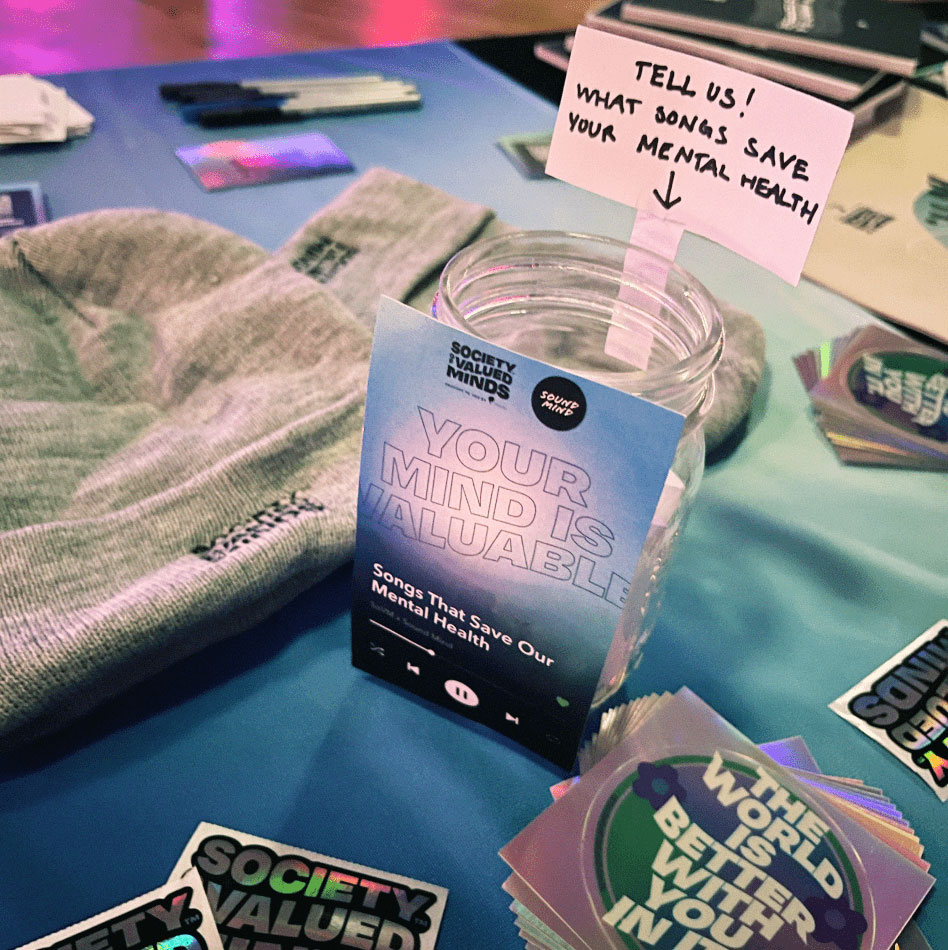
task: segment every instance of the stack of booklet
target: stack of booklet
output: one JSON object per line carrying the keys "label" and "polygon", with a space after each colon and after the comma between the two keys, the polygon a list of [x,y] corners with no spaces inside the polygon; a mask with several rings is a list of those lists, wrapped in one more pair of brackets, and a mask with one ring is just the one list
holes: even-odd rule
{"label": "stack of booklet", "polygon": [[948,470],[948,353],[892,332],[880,326],[866,326],[794,356],[794,362],[814,408],[818,424],[843,462],[940,471]]}
{"label": "stack of booklet", "polygon": [[607,713],[600,733],[585,751],[583,776],[554,789],[555,802],[500,852],[514,872],[505,883],[527,950],[621,950],[650,947],[660,950],[715,950],[719,947],[785,950],[890,950],[897,940],[917,949],[928,946],[909,922],[934,882],[912,828],[882,792],[854,779],[822,775],[801,738],[756,746],[686,688],[673,695],[651,696]]}
{"label": "stack of booklet", "polygon": [[63,89],[45,80],[25,74],[0,75],[0,145],[46,142],[61,142],[69,138],[88,135],[95,119],[90,112],[70,98]]}
{"label": "stack of booklet", "polygon": [[[918,63],[924,15],[914,5],[894,4],[878,0],[795,0],[782,3],[770,0],[750,4],[744,0],[618,0],[586,14],[586,25],[721,63],[825,98],[854,113],[854,133],[864,129],[881,114],[895,108],[907,89],[906,78],[912,75]],[[567,43],[537,43],[536,56],[561,67],[569,56]]]}

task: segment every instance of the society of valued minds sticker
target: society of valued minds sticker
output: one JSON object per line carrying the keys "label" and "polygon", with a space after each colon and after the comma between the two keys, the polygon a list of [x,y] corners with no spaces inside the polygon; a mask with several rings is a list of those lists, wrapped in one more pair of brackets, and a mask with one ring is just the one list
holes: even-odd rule
{"label": "society of valued minds sticker", "polygon": [[927,630],[836,700],[829,705],[832,710],[884,747],[931,787],[942,802],[948,801],[948,619],[943,619]]}
{"label": "society of valued minds sticker", "polygon": [[108,950],[222,950],[222,946],[200,878],[196,872],[191,871],[164,886],[81,922],[23,946],[18,950],[88,950],[93,947]]}
{"label": "society of valued minds sticker", "polygon": [[704,950],[708,948],[859,950],[873,945],[871,895],[859,885],[859,875],[841,834],[827,820],[787,789],[761,764],[732,752],[710,755],[674,755],[623,765],[590,806],[584,836],[586,889],[608,942],[635,950]]}
{"label": "society of valued minds sticker", "polygon": [[325,950],[352,947],[374,950],[434,950],[448,893],[445,888],[282,844],[204,822],[196,830],[172,872],[171,880],[194,867],[202,877],[217,926],[228,950]]}

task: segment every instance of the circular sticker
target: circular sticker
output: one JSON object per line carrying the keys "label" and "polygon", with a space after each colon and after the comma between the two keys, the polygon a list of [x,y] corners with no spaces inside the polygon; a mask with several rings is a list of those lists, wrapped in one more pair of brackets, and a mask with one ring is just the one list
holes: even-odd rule
{"label": "circular sticker", "polygon": [[578,385],[570,379],[558,376],[552,376],[541,380],[533,390],[531,402],[534,413],[539,421],[549,428],[559,431],[566,431],[576,428],[583,420],[587,407],[586,397]]}
{"label": "circular sticker", "polygon": [[857,879],[852,848],[848,855],[839,831],[818,812],[785,788],[752,760],[729,752],[725,760],[720,756],[673,756],[627,764],[617,771],[593,801],[586,818],[583,868],[588,895],[608,946],[623,950],[698,950],[712,945],[748,950],[802,950],[817,944],[824,950],[859,950],[873,945],[872,914]]}

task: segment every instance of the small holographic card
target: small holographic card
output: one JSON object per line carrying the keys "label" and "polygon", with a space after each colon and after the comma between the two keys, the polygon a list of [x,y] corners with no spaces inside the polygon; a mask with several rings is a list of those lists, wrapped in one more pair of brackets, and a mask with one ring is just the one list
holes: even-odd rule
{"label": "small holographic card", "polygon": [[545,168],[553,132],[510,135],[499,140],[497,144],[518,169],[523,176],[529,179],[541,179],[546,177]]}
{"label": "small holographic card", "polygon": [[346,154],[326,136],[319,133],[310,132],[301,134],[246,140],[224,140],[176,149],[176,155],[190,170],[205,189],[210,191],[285,181],[336,172],[352,170],[353,166]]}
{"label": "small holographic card", "polygon": [[[256,935],[255,950],[326,950],[353,947],[431,950],[435,948],[448,893],[443,887],[292,847],[202,821],[190,839],[169,878],[169,883],[196,868],[204,883],[222,939],[230,949],[247,946],[248,928]],[[273,907],[272,920],[267,909]]]}
{"label": "small holographic card", "polygon": [[76,950],[83,947],[110,947],[131,950],[222,950],[221,940],[215,925],[212,912],[198,874],[193,870],[178,879],[112,909],[25,945],[19,950],[43,950],[54,946],[62,950]]}

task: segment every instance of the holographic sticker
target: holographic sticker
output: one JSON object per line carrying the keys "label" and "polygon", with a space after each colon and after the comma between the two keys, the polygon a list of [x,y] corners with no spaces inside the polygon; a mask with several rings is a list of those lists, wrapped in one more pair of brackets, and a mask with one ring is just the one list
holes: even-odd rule
{"label": "holographic sticker", "polygon": [[931,627],[840,697],[830,704],[831,709],[887,749],[932,788],[941,801],[948,801],[948,619],[943,619]]}
{"label": "holographic sticker", "polygon": [[918,434],[942,442],[948,441],[948,358],[938,358],[918,353],[899,351],[864,353],[861,360],[851,366],[847,375],[847,384],[855,399],[875,415],[914,434]]}
{"label": "holographic sticker", "polygon": [[365,947],[374,950],[434,950],[448,893],[445,888],[297,848],[204,822],[198,826],[172,872],[170,881],[194,867],[202,877],[220,934],[230,950],[326,950],[330,948]]}
{"label": "holographic sticker", "polygon": [[948,357],[936,349],[877,326],[866,326],[793,357],[794,363],[813,404],[817,422],[843,462],[933,470],[948,470]]}
{"label": "holographic sticker", "polygon": [[159,888],[81,922],[23,946],[18,950],[80,950],[91,947],[107,947],[111,950],[222,950],[221,940],[213,921],[213,915],[198,874],[193,870]]}
{"label": "holographic sticker", "polygon": [[699,948],[705,935],[718,945],[751,949],[806,947],[811,941],[830,942],[842,950],[872,946],[874,916],[859,885],[853,864],[828,821],[789,791],[761,764],[729,754],[725,760],[718,752],[711,756],[675,756],[637,763],[593,808],[598,811],[594,834],[595,885],[590,890],[600,920],[630,948],[653,947],[663,950]]}
{"label": "holographic sticker", "polygon": [[540,133],[511,135],[501,138],[497,144],[525,178],[532,179],[541,179],[546,177],[545,168],[553,131]]}
{"label": "holographic sticker", "polygon": [[837,809],[831,795],[809,790],[789,771],[767,756],[685,688],[656,710],[500,852],[514,872],[503,887],[518,903],[518,921],[528,934],[543,936],[531,914],[568,946],[604,950],[764,950],[889,950],[933,884],[896,822],[867,812],[856,819],[851,801]]}
{"label": "holographic sticker", "polygon": [[225,140],[176,149],[176,154],[206,190],[214,190],[283,181],[352,169],[352,165],[345,153],[326,136],[319,133],[302,134],[249,140]]}

